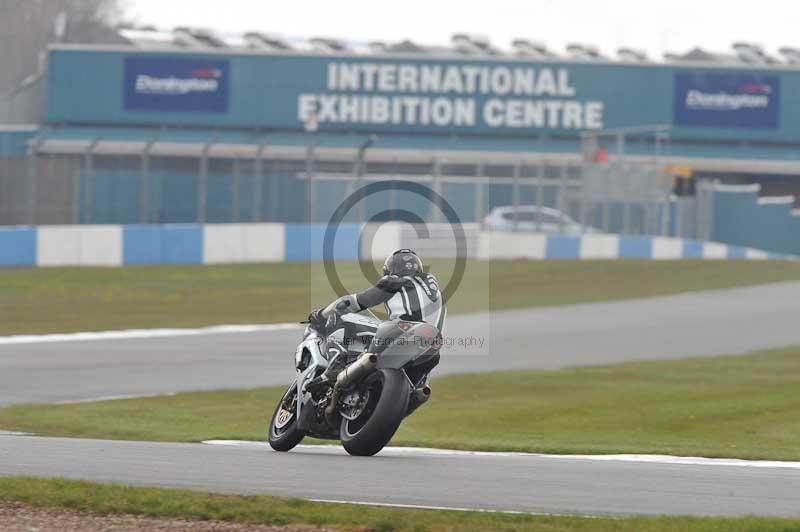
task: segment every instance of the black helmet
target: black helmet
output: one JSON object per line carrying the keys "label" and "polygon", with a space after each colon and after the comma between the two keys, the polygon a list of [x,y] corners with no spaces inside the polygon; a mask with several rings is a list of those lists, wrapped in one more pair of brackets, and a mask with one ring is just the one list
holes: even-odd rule
{"label": "black helmet", "polygon": [[401,249],[393,253],[386,258],[383,269],[383,275],[407,276],[423,273],[423,265],[421,260],[413,250],[407,249]]}

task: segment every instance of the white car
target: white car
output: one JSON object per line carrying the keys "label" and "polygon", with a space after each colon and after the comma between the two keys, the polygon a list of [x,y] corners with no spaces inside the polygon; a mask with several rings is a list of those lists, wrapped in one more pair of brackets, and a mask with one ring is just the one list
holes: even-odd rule
{"label": "white car", "polygon": [[482,229],[489,231],[515,231],[514,217],[516,212],[516,230],[523,232],[557,233],[574,235],[584,233],[597,233],[596,229],[588,226],[584,228],[577,222],[561,211],[554,208],[533,206],[502,206],[493,208],[482,221]]}

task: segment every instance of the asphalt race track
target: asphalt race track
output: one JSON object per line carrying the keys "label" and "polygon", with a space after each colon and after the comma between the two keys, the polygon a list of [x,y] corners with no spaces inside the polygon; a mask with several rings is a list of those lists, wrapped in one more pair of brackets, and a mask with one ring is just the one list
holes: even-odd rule
{"label": "asphalt race track", "polygon": [[[352,458],[339,449],[304,447],[285,455],[254,445],[236,447],[48,438],[0,435],[0,475],[60,476],[98,481],[187,488],[236,493],[262,493],[337,501],[551,513],[614,514],[770,515],[800,518],[800,465],[767,467],[598,460],[558,457],[477,454],[389,449],[372,458]],[[446,332],[449,337],[488,336],[490,354],[459,354],[456,347],[445,358],[438,374],[513,368],[553,368],[630,360],[730,354],[800,344],[800,282],[609,303],[468,315],[451,318]],[[292,355],[300,330],[137,339],[0,344],[0,403],[78,400],[109,396],[283,384],[293,375]]]}
{"label": "asphalt race track", "polygon": [[321,500],[550,513],[607,514],[666,514],[731,516],[753,514],[800,518],[800,470],[794,469],[611,462],[535,456],[447,454],[422,450],[386,450],[374,458],[353,458],[336,449],[303,447],[287,454],[269,451],[263,446],[225,447],[197,444],[171,444],[69,439],[56,439],[0,435],[0,475],[58,476],[135,485],[201,489],[214,492],[292,496]]}
{"label": "asphalt race track", "polygon": [[[756,287],[693,293],[657,298],[455,316],[449,318],[445,333],[450,338],[488,338],[483,349],[448,349],[435,375],[517,368],[552,368],[609,363],[631,360],[731,354],[800,344],[800,283],[783,283]],[[195,336],[0,345],[0,404],[81,400],[113,396],[167,393],[178,391],[286,385],[293,376],[293,352],[300,338],[300,329],[234,334],[206,334]]]}

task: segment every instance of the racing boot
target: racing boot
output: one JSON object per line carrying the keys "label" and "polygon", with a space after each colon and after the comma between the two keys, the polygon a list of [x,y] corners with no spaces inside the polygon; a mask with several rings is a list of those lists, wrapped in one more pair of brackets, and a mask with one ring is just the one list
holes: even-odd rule
{"label": "racing boot", "polygon": [[313,379],[306,384],[305,389],[314,395],[333,387],[339,374],[347,365],[348,354],[346,348],[337,342],[333,341],[329,341],[327,350],[329,363],[328,367],[323,374]]}

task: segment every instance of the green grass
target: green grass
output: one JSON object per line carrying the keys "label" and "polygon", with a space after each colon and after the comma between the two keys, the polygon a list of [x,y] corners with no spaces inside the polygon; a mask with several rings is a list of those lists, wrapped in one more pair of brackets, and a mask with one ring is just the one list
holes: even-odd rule
{"label": "green grass", "polygon": [[751,532],[758,531],[795,532],[800,530],[800,520],[749,517],[743,518],[639,517],[629,518],[513,515],[492,513],[398,509],[328,504],[265,496],[233,496],[182,490],[131,487],[114,484],[96,484],[72,480],[56,479],[51,480],[13,477],[0,479],[0,501],[25,503],[40,508],[64,508],[100,515],[124,514],[273,525],[303,524],[347,530],[394,531],[517,531],[559,532],[578,531],[604,532],[608,531],[629,532],[690,530],[700,532]]}
{"label": "green grass", "polygon": [[[320,265],[315,263],[282,263],[272,264],[216,266],[162,266],[111,268],[0,269],[0,335],[161,327],[194,327],[218,324],[287,322],[303,319],[311,308],[327,303],[332,294]],[[504,261],[484,262],[470,261],[465,280],[450,302],[452,312],[476,311],[654,296],[681,292],[800,279],[800,264],[782,261],[757,262],[747,261]],[[339,263],[339,272],[347,289],[354,291],[366,287],[366,282],[356,263]],[[450,261],[433,261],[429,266],[446,283],[452,270]]]}
{"label": "green grass", "polygon": [[[551,371],[521,371],[445,377],[434,380],[432,400],[404,422],[391,444],[462,449],[581,454],[612,453],[645,453],[754,459],[800,460],[800,347],[741,356],[641,362]],[[0,428],[46,435],[158,441],[198,441],[217,438],[263,440],[267,422],[282,390],[274,388],[255,390],[185,393],[172,396],[62,405],[13,406],[0,410]]]}

